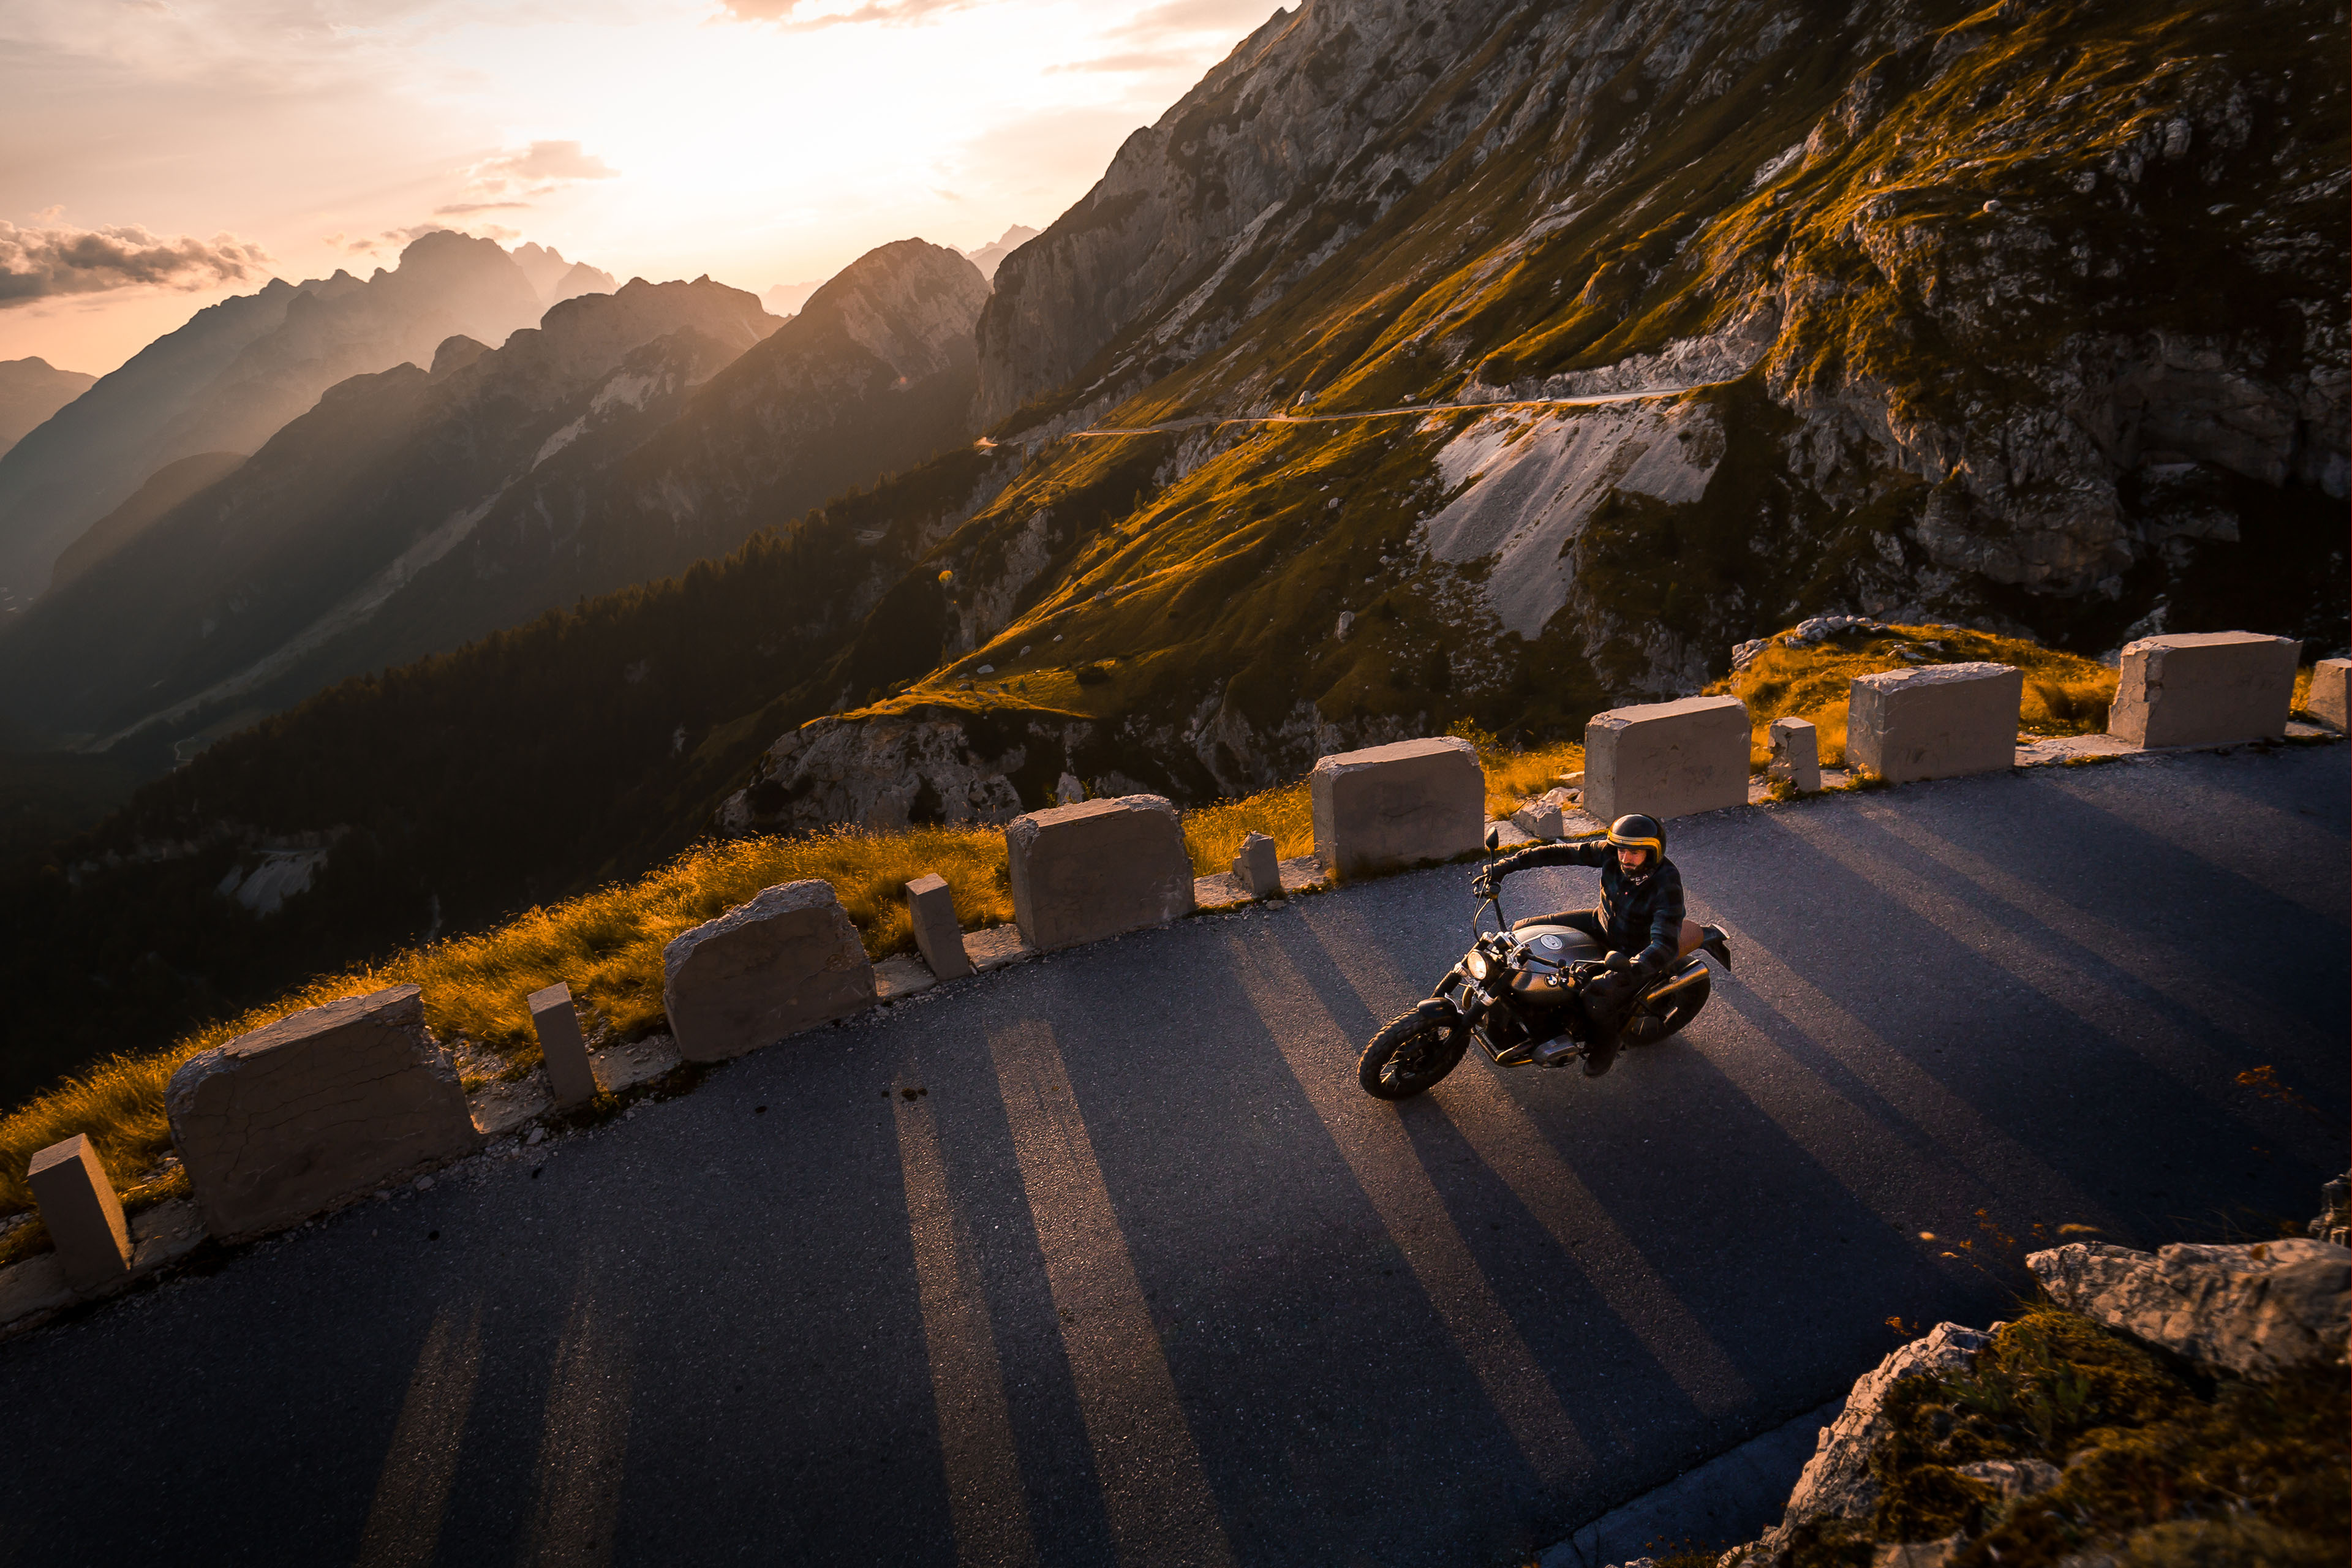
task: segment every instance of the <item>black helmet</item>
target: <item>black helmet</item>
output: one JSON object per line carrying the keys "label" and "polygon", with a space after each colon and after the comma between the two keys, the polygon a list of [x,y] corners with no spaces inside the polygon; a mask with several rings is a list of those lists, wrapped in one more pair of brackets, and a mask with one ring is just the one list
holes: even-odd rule
{"label": "black helmet", "polygon": [[1656,819],[1643,814],[1628,814],[1618,818],[1609,828],[1607,837],[1611,844],[1622,847],[1640,847],[1652,850],[1651,867],[1664,858],[1664,837],[1663,828]]}

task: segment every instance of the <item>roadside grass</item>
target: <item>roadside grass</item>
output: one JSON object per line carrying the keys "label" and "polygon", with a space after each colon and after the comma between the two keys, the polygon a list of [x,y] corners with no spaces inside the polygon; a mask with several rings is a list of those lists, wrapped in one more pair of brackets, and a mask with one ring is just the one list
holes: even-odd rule
{"label": "roadside grass", "polygon": [[1494,733],[1465,719],[1449,727],[1448,735],[1469,741],[1476,749],[1486,785],[1486,814],[1489,819],[1506,819],[1526,801],[1543,795],[1557,784],[1561,774],[1582,772],[1585,753],[1581,742],[1563,742],[1523,750],[1507,746]]}
{"label": "roadside grass", "polygon": [[1244,837],[1252,831],[1264,832],[1276,839],[1277,858],[1288,860],[1314,853],[1311,799],[1308,784],[1302,779],[1245,797],[1184,812],[1181,819],[1195,877],[1227,874]]}
{"label": "roadside grass", "polygon": [[1857,676],[1931,665],[1980,661],[2011,664],[2025,675],[2019,731],[2028,736],[2068,735],[2104,731],[2117,682],[2117,672],[2088,658],[2044,647],[2027,640],[1941,626],[1898,626],[1885,633],[1845,632],[1806,648],[1769,644],[1747,668],[1706,688],[1707,693],[1738,695],[1748,707],[1751,718],[1751,768],[1760,771],[1769,759],[1769,724],[1781,717],[1802,717],[1817,725],[1822,765],[1843,766],[1850,681]]}

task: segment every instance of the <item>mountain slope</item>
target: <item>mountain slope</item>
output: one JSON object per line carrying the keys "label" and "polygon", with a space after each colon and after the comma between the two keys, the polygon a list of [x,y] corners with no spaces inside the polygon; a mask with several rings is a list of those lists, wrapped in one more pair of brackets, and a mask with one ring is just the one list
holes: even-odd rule
{"label": "mountain slope", "polygon": [[497,244],[440,230],[419,237],[404,251],[395,268],[362,280],[344,273],[295,286],[274,279],[256,295],[235,298],[198,312],[186,326],[152,343],[0,457],[0,589],[21,603],[47,588],[51,563],[66,544],[125,500],[163,463],[205,451],[252,452],[336,384],[407,362],[428,363],[436,344],[456,334],[494,343],[538,319],[542,308],[528,279]]}
{"label": "mountain slope", "polygon": [[0,363],[0,456],[95,383],[98,377],[82,373],[57,369],[37,356]]}
{"label": "mountain slope", "polygon": [[[939,555],[961,591],[962,660],[903,702],[980,710],[1028,770],[1055,738],[1116,735],[1125,776],[1194,794],[1254,788],[1334,744],[1429,729],[1459,713],[1517,733],[1559,732],[1609,702],[1694,690],[1754,631],[1821,608],[1971,621],[2094,651],[2166,626],[2250,625],[2340,647],[2345,636],[2344,77],[2304,65],[2345,37],[2341,17],[2315,4],[2265,8],[2259,29],[2231,10],[2160,5],[1867,7],[1832,26],[1800,5],[1335,6],[1310,3],[1271,22],[1119,156],[1097,189],[1003,264],[981,328],[982,405],[1029,443],[1091,423],[1126,427],[1190,415],[1469,402],[1471,410],[1358,425],[1263,426],[1058,443]],[[783,736],[733,822],[807,826],[831,811],[822,782],[908,726],[888,703],[829,738]],[[1116,442],[1179,444],[1113,536],[1063,525]],[[1599,410],[1499,406],[1509,400],[1649,388],[1675,395]],[[1118,677],[1076,688],[1070,668],[1108,655]],[[1025,685],[963,690],[983,662]]]}
{"label": "mountain slope", "polygon": [[81,534],[59,554],[53,567],[53,588],[62,585],[116,552],[180,504],[235,470],[247,460],[243,454],[229,452],[202,453],[165,464],[152,474],[131,496]]}
{"label": "mountain slope", "polygon": [[110,736],[154,721],[177,726],[287,701],[325,682],[311,657],[341,631],[376,617],[409,578],[456,546],[510,485],[596,425],[598,437],[573,453],[620,457],[635,440],[607,443],[599,413],[615,402],[632,413],[659,386],[671,395],[706,379],[775,326],[751,295],[706,281],[627,287],[616,294],[583,296],[548,310],[543,327],[516,331],[499,351],[457,337],[444,343],[430,374],[412,364],[338,384],[230,477],[169,511],[110,555],[47,596],[0,641],[0,712],[17,724],[62,734]]}
{"label": "mountain slope", "polygon": [[280,707],[341,676],[400,664],[524,622],[550,608],[683,572],[699,561],[725,556],[760,529],[782,524],[832,496],[965,441],[975,382],[971,331],[986,292],[974,269],[952,252],[912,239],[877,248],[828,281],[797,315],[713,374],[674,374],[652,361],[623,366],[580,416],[551,435],[529,472],[504,489],[458,543],[437,560],[415,562],[403,582],[365,622],[327,641],[292,674],[260,695]]}

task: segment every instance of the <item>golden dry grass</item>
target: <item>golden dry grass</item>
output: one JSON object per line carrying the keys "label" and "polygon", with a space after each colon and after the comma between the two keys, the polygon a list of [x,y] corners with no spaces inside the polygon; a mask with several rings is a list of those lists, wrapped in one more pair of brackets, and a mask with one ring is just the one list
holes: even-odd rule
{"label": "golden dry grass", "polygon": [[1580,742],[1564,742],[1524,751],[1482,750],[1481,758],[1487,786],[1486,810],[1490,818],[1506,818],[1527,800],[1541,795],[1558,784],[1560,775],[1583,771],[1585,751]]}
{"label": "golden dry grass", "polygon": [[[1843,765],[1849,684],[1857,676],[1929,664],[1987,661],[2013,665],[2025,674],[2019,728],[2026,735],[2059,735],[2104,731],[2118,673],[2091,659],[2046,648],[2026,640],[1937,626],[1898,626],[1885,634],[1848,634],[1803,649],[1769,645],[1746,668],[1706,689],[1711,693],[1730,692],[1748,703],[1752,724],[1751,765],[1760,770],[1769,757],[1769,725],[1777,717],[1806,718],[1817,726],[1822,765]],[[1918,658],[1904,658],[1895,650],[1907,649]]]}
{"label": "golden dry grass", "polygon": [[78,1131],[89,1132],[110,1177],[133,1208],[176,1194],[181,1178],[138,1184],[171,1146],[163,1100],[172,1072],[189,1057],[299,1009],[404,983],[421,986],[428,1023],[443,1039],[463,1035],[533,1065],[538,1052],[524,1000],[530,992],[564,979],[583,1005],[625,1038],[650,1031],[662,1024],[662,952],[672,938],[781,882],[819,878],[832,882],[870,952],[880,956],[913,946],[902,893],[904,882],[932,870],[947,878],[966,928],[1000,924],[1011,919],[1003,833],[998,829],[929,826],[889,835],[842,830],[797,839],[768,838],[699,847],[635,883],[615,885],[551,908],[533,910],[490,931],[400,952],[383,964],[316,980],[266,1005],[184,1037],[160,1052],[113,1058],[38,1096],[0,1121],[0,1212],[20,1211],[32,1204],[24,1173],[34,1152]]}
{"label": "golden dry grass", "polygon": [[1311,855],[1314,849],[1311,803],[1307,783],[1301,780],[1245,797],[1185,812],[1182,817],[1183,829],[1195,876],[1227,874],[1244,837],[1252,831],[1265,832],[1276,839],[1277,857],[1286,859]]}

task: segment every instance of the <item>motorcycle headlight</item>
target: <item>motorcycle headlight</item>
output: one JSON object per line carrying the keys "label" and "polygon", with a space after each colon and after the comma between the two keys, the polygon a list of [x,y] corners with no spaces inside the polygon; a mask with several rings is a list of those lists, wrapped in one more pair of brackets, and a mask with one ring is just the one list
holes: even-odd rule
{"label": "motorcycle headlight", "polygon": [[1474,951],[1465,959],[1465,967],[1473,979],[1483,982],[1489,973],[1489,960],[1484,952]]}

